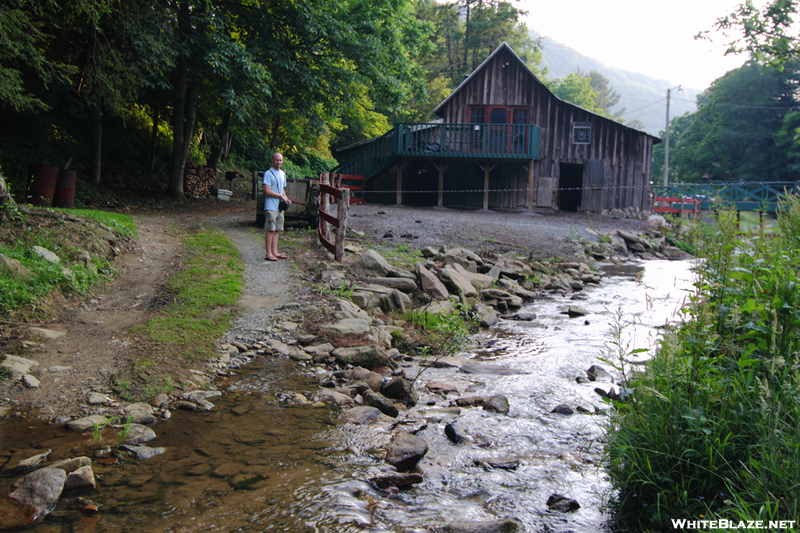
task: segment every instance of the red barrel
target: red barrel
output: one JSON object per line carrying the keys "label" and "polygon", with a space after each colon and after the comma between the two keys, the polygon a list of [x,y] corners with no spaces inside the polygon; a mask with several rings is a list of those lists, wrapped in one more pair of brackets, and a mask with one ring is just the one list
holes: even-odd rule
{"label": "red barrel", "polygon": [[73,207],[76,184],[77,170],[60,169],[58,173],[52,204],[53,207],[71,208]]}
{"label": "red barrel", "polygon": [[51,204],[55,190],[59,174],[59,168],[55,166],[33,163],[29,168],[32,179],[29,191],[28,201],[35,206],[48,206]]}

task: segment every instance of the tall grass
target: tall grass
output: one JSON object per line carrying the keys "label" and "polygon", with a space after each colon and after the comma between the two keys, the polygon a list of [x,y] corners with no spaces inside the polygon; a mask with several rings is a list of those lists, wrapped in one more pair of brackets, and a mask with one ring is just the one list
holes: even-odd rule
{"label": "tall grass", "polygon": [[790,195],[780,206],[776,235],[769,237],[746,237],[738,232],[734,214],[726,213],[694,244],[702,259],[697,266],[696,293],[685,310],[685,323],[666,337],[646,372],[628,384],[636,390],[633,400],[618,406],[613,415],[608,450],[608,467],[615,488],[614,507],[618,531],[672,531],[672,519],[797,520],[800,500],[800,328],[800,198]]}

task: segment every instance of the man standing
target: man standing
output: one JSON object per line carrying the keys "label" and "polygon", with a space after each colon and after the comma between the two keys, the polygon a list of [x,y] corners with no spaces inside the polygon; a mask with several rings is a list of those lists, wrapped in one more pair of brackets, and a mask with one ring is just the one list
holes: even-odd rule
{"label": "man standing", "polygon": [[272,157],[272,167],[264,173],[263,181],[265,196],[265,243],[266,253],[265,260],[274,261],[287,258],[287,256],[278,252],[278,232],[284,230],[284,213],[278,208],[281,200],[291,205],[291,200],[283,193],[286,185],[286,175],[281,169],[283,158],[280,153],[275,153]]}

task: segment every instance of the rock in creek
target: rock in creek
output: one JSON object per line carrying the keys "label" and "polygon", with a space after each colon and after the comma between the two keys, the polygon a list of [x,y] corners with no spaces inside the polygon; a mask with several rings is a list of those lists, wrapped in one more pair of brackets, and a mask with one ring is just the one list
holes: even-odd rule
{"label": "rock in creek", "polygon": [[120,447],[133,453],[137,460],[145,460],[165,452],[167,450],[162,447],[157,447],[155,448],[143,445],[127,445],[127,444]]}
{"label": "rock in creek", "polygon": [[461,366],[459,370],[461,372],[471,374],[511,375],[530,374],[527,371],[519,370],[504,366],[480,363],[469,363]]}
{"label": "rock in creek", "polygon": [[604,381],[613,382],[613,376],[607,371],[603,367],[596,365],[592,365],[587,371],[588,379],[591,381]]}
{"label": "rock in creek", "polygon": [[384,379],[382,375],[371,371],[359,366],[355,367],[355,368],[338,371],[333,374],[333,377],[340,380],[344,380],[348,382],[363,382],[367,384],[372,391],[380,392],[383,385]]}
{"label": "rock in creek", "polygon": [[552,494],[547,501],[547,505],[549,510],[565,513],[574,511],[581,508],[580,507],[579,503],[575,500],[559,494]]}
{"label": "rock in creek", "polygon": [[398,376],[393,378],[383,387],[382,394],[388,398],[398,401],[409,407],[415,406],[418,400],[418,395],[414,389],[412,382],[406,378],[401,376]]}
{"label": "rock in creek", "polygon": [[418,484],[423,482],[423,477],[421,474],[395,473],[390,474],[384,474],[372,477],[367,480],[378,489],[384,490],[391,487],[395,487],[399,489],[405,488],[414,484]]}
{"label": "rock in creek", "polygon": [[562,312],[561,314],[567,314],[570,318],[574,318],[586,316],[590,314],[590,312],[574,306],[570,306],[567,310]]}
{"label": "rock in creek", "polygon": [[467,436],[462,427],[457,422],[448,423],[445,427],[444,432],[450,441],[456,444],[460,444],[467,440]]}
{"label": "rock in creek", "polygon": [[341,418],[343,421],[359,425],[364,425],[387,420],[391,421],[392,419],[383,414],[380,410],[374,407],[364,406],[360,406],[349,409],[341,414]]}
{"label": "rock in creek", "polygon": [[450,523],[445,526],[433,529],[436,533],[512,533],[523,530],[520,523],[512,519],[502,519],[504,520],[482,521],[458,520]]}
{"label": "rock in creek", "polygon": [[67,475],[62,469],[44,468],[31,473],[15,483],[16,490],[0,502],[0,529],[9,529],[21,527],[32,524],[48,514],[54,509],[63,490]]}
{"label": "rock in creek", "polygon": [[64,486],[64,491],[83,490],[94,490],[96,486],[95,483],[95,476],[91,466],[87,465],[79,468],[68,474]]}
{"label": "rock in creek", "polygon": [[76,432],[84,432],[93,429],[95,426],[100,427],[104,426],[109,420],[109,418],[103,415],[90,415],[92,416],[70,421],[66,425],[69,429]]}
{"label": "rock in creek", "polygon": [[474,464],[488,470],[493,469],[516,470],[519,465],[519,459],[512,457],[486,457],[488,458],[476,459],[474,460]]}
{"label": "rock in creek", "polygon": [[27,450],[19,451],[13,454],[2,469],[3,474],[12,474],[30,471],[46,460],[52,450],[49,449],[45,451],[37,453]]}
{"label": "rock in creek", "polygon": [[465,397],[455,400],[455,405],[462,407],[477,407],[482,406],[485,402],[485,398],[478,396],[468,396],[470,397]]}
{"label": "rock in creek", "polygon": [[125,423],[130,422],[138,424],[152,424],[156,422],[152,407],[148,404],[143,402],[130,404],[124,407],[123,411],[122,422]]}
{"label": "rock in creek", "polygon": [[364,405],[377,408],[384,414],[391,417],[396,418],[399,413],[397,408],[394,403],[390,399],[379,393],[377,393],[371,390],[366,390],[362,396]]}
{"label": "rock in creek", "polygon": [[352,347],[341,347],[334,350],[332,354],[336,359],[337,363],[343,366],[347,365],[360,366],[367,369],[371,369],[382,366],[387,366],[393,369],[398,366],[383,349],[376,345],[371,345]]}
{"label": "rock in creek", "polygon": [[506,396],[502,395],[493,395],[485,400],[483,405],[483,409],[487,411],[492,412],[503,414],[508,414],[510,409],[509,402]]}
{"label": "rock in creek", "polygon": [[551,413],[556,414],[567,415],[571,415],[575,413],[572,407],[566,404],[560,404],[554,408]]}
{"label": "rock in creek", "polygon": [[404,432],[395,433],[395,435],[387,450],[386,462],[390,464],[402,472],[410,470],[428,453],[428,445],[423,439],[412,434]]}
{"label": "rock in creek", "polygon": [[137,424],[131,424],[127,426],[127,434],[124,438],[124,443],[133,445],[148,442],[156,438],[155,432],[151,429],[143,425]]}

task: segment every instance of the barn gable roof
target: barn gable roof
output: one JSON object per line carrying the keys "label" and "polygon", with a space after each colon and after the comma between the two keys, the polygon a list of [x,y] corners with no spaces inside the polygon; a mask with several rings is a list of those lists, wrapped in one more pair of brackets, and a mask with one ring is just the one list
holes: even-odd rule
{"label": "barn gable roof", "polygon": [[503,50],[507,50],[521,65],[526,73],[530,76],[548,92],[554,98],[565,105],[579,109],[596,117],[613,123],[618,126],[631,130],[646,134],[654,138],[656,143],[662,142],[660,138],[632,127],[626,125],[606,116],[604,116],[562,99],[556,96],[538,77],[519,56],[508,43],[504,41],[475,69],[459,84],[457,88],[453,91],[433,110],[433,114],[440,116],[447,103],[461,90],[466,87],[479,72],[486,67],[489,62]]}

